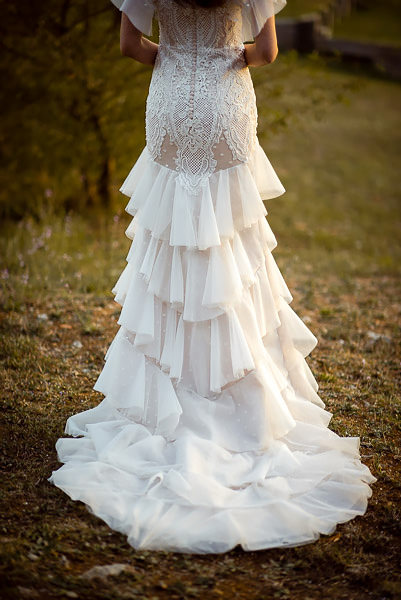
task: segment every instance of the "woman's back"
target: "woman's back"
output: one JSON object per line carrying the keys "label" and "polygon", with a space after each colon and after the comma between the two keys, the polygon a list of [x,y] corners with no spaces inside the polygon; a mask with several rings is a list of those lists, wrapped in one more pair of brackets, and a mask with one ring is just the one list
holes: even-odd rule
{"label": "woman's back", "polygon": [[242,46],[242,11],[245,3],[241,0],[226,1],[223,6],[212,8],[204,8],[191,4],[182,4],[172,0],[154,0],[154,5],[157,12],[159,24],[159,42],[162,47],[167,46],[190,53],[193,57],[199,52],[212,48],[230,48]]}

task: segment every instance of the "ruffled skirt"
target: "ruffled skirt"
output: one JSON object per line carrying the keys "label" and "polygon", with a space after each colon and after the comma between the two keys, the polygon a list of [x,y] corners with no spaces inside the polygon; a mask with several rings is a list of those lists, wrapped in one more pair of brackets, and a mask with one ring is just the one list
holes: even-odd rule
{"label": "ruffled skirt", "polygon": [[74,499],[84,502],[90,512],[104,520],[111,528],[124,534],[134,548],[196,553],[221,553],[239,545],[245,550],[305,544],[334,531],[337,525],[365,512],[375,478],[360,460],[358,437],[340,437],[327,427],[332,416],[317,393],[318,387],[305,359],[318,341],[289,305],[293,299],[271,253],[278,243],[267,222],[264,201],[286,192],[260,145],[248,163],[215,172],[197,195],[189,194],[179,183],[176,172],[153,161],[146,147],[120,189],[130,198],[125,210],[134,217],[125,233],[132,241],[125,267],[112,290],[121,308],[118,331],[107,350],[105,364],[93,388],[105,396],[96,407],[69,417],[64,432],[73,437],[56,440],[58,459],[64,464],[47,479]]}

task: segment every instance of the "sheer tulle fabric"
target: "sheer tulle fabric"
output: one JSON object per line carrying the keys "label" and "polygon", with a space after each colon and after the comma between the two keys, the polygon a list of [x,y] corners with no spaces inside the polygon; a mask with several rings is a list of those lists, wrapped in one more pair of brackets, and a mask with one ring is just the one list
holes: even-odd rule
{"label": "sheer tulle fabric", "polygon": [[[237,3],[241,6],[243,13],[243,24],[242,35],[243,41],[248,41],[257,36],[268,18],[276,14],[286,6],[286,0],[231,0],[231,4]],[[111,0],[114,5],[121,11],[125,13],[136,28],[146,35],[152,35],[152,22],[157,6],[157,0]]]}

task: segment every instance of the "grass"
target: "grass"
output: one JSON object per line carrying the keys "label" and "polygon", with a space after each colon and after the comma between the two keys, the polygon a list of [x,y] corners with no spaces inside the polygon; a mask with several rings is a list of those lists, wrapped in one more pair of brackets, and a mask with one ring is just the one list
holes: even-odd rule
{"label": "grass", "polygon": [[298,17],[302,15],[307,14],[314,12],[319,12],[329,6],[330,2],[329,0],[290,0],[284,8],[277,14],[277,18],[284,17]]}
{"label": "grass", "polygon": [[[259,117],[260,139],[276,168],[287,191],[283,197],[267,202],[267,208],[271,213],[272,225],[279,236],[281,256],[287,255],[297,271],[300,263],[313,265],[313,273],[323,275],[331,272],[350,277],[355,275],[374,276],[399,274],[401,257],[399,239],[400,217],[400,182],[399,177],[401,140],[399,112],[400,86],[361,68],[343,70],[336,58],[325,60],[314,54],[304,61],[290,51],[277,68],[277,77],[268,77],[261,71],[255,73],[257,95],[260,106]],[[285,86],[285,93],[275,94],[276,86]]]}
{"label": "grass", "polygon": [[346,38],[361,41],[373,42],[395,46],[401,46],[401,22],[400,15],[401,5],[399,0],[388,0],[384,2],[378,2],[374,0],[364,0],[362,7],[355,7],[349,15],[341,20],[336,21],[333,32],[334,37]]}
{"label": "grass", "polygon": [[[397,109],[401,99],[401,87],[368,71],[342,67],[334,60],[322,60],[313,55],[303,58],[288,52],[268,68],[253,71],[259,106],[259,138],[287,191],[285,195],[267,202],[268,219],[279,242],[273,254],[294,296],[293,307],[319,339],[319,345],[307,359],[320,385],[320,395],[333,415],[330,427],[342,436],[360,436],[362,460],[378,478],[366,514],[338,527],[335,533],[307,546],[245,553],[237,549],[225,555],[191,556],[172,553],[135,551],[122,537],[88,512],[82,503],[72,501],[46,480],[58,464],[54,445],[69,415],[97,405],[102,398],[92,387],[102,367],[105,351],[117,331],[118,308],[110,291],[125,263],[130,241],[123,235],[131,217],[124,213],[126,198],[121,196],[121,211],[87,222],[74,213],[65,218],[49,216],[46,222],[24,221],[1,231],[1,332],[0,375],[3,381],[1,434],[3,479],[1,540],[3,599],[37,598],[120,599],[217,598],[314,600],[395,599],[401,595],[401,584],[397,564],[400,530],[400,323],[399,164],[399,125]],[[82,574],[93,566],[121,562],[132,566],[130,571],[103,581],[82,579]]]}
{"label": "grass", "polygon": [[[350,13],[342,18],[336,18],[332,36],[360,41],[373,42],[395,46],[401,46],[401,21],[400,16],[401,5],[399,0],[384,0],[380,2],[376,0],[362,0],[364,1],[354,5]],[[315,12],[319,13],[327,9],[330,5],[329,0],[291,0],[277,15],[278,19],[285,17],[298,17]]]}
{"label": "grass", "polygon": [[49,215],[47,219],[38,223],[33,218],[27,218],[17,223],[9,223],[3,234],[2,248],[3,268],[0,275],[5,307],[17,308],[28,301],[33,301],[44,293],[51,294],[55,286],[66,295],[71,290],[81,293],[103,293],[109,281],[110,276],[117,275],[124,258],[123,253],[127,245],[127,240],[121,233],[121,219],[119,214],[94,214],[91,219],[85,219],[74,213],[66,216],[56,215]]}

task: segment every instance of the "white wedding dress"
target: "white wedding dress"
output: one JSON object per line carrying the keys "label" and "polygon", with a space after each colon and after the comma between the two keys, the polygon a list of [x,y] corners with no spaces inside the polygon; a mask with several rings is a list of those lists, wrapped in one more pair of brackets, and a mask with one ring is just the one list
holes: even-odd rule
{"label": "white wedding dress", "polygon": [[146,146],[120,189],[130,198],[125,210],[134,217],[125,233],[132,241],[126,265],[112,291],[121,307],[118,332],[107,350],[105,364],[93,388],[105,396],[98,406],[69,417],[64,431],[73,437],[59,439],[55,445],[61,465],[48,480],[125,536],[134,548],[196,553],[221,553],[239,545],[245,550],[306,544],[334,531],[337,525],[365,513],[375,478],[359,458],[359,437],[340,437],[327,427],[332,416],[317,393],[318,386],[305,360],[318,341],[289,305],[293,299],[271,253],[277,242],[267,222],[264,201],[286,192],[256,137],[257,114],[253,84],[243,56],[243,42],[256,36],[267,19],[285,6],[285,0],[234,0],[219,8],[205,9],[168,0],[112,0],[144,34],[151,34],[153,15],[159,20],[160,44],[146,105]]}

